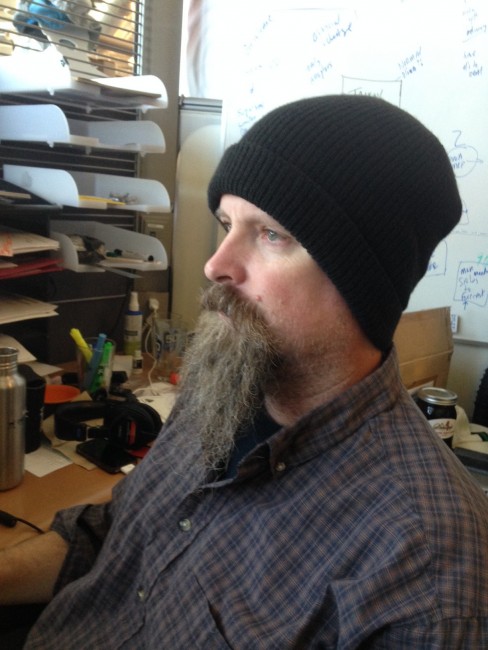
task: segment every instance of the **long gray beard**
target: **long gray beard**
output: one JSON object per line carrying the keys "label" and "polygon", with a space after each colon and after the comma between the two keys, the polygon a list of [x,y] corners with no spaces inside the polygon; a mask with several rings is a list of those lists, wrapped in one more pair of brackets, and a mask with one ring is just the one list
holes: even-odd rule
{"label": "long gray beard", "polygon": [[174,421],[201,446],[201,472],[206,475],[210,471],[225,468],[232,450],[236,433],[250,422],[262,404],[264,390],[271,390],[280,361],[276,343],[263,319],[254,307],[241,299],[230,288],[215,284],[205,291],[202,298],[202,310],[190,345],[185,353],[180,382],[180,393],[174,412]]}

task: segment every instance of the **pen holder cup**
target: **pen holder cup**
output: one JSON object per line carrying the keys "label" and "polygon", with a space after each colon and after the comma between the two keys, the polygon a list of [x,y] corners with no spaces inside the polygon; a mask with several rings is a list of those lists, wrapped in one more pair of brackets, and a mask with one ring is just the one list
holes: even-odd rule
{"label": "pen holder cup", "polygon": [[173,314],[171,318],[157,320],[157,334],[159,355],[157,373],[159,378],[166,380],[170,379],[172,373],[178,373],[187,342],[188,331],[186,327],[179,316]]}
{"label": "pen holder cup", "polygon": [[87,337],[85,341],[87,345],[87,349],[83,349],[77,345],[76,350],[76,355],[78,384],[81,392],[85,390],[91,395],[102,389],[109,391],[112,376],[113,362],[116,349],[116,343],[111,339],[107,338],[105,342],[103,351],[101,355],[94,354],[94,350],[97,342],[97,337]]}

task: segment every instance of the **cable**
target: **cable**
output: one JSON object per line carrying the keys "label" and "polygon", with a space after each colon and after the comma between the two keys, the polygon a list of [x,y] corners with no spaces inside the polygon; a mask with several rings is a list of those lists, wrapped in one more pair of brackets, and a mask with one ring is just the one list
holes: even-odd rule
{"label": "cable", "polygon": [[[143,326],[142,335],[142,348],[149,356],[153,361],[152,365],[147,374],[147,380],[150,388],[152,391],[152,375],[159,361],[160,349],[158,346],[159,340],[157,324],[157,319],[159,303],[154,299],[149,300],[150,313]],[[136,390],[134,394],[138,394]]]}
{"label": "cable", "polygon": [[45,531],[40,528],[34,524],[22,518],[13,515],[5,511],[0,510],[0,525],[11,528],[15,527],[18,522],[27,525],[35,530],[39,533],[44,534]]}

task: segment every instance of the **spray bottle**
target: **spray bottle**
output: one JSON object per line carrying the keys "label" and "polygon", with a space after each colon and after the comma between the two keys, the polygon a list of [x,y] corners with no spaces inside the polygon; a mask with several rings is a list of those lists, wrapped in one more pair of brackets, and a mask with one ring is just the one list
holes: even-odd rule
{"label": "spray bottle", "polygon": [[123,346],[124,354],[133,356],[136,350],[141,350],[142,327],[143,315],[139,308],[138,293],[132,290],[130,297],[129,307],[125,315],[124,322],[124,342]]}

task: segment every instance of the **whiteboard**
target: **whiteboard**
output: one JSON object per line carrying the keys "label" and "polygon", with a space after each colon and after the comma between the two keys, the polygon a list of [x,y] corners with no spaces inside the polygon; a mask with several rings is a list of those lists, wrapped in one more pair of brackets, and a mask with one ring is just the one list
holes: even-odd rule
{"label": "whiteboard", "polygon": [[449,154],[463,202],[463,212],[460,224],[438,247],[432,256],[427,273],[411,296],[408,311],[449,305],[458,319],[458,336],[463,339],[488,342],[488,2],[483,0],[344,0],[338,4],[331,2],[271,2],[263,1],[240,13],[236,46],[241,52],[234,65],[223,102],[224,147],[238,140],[258,118],[282,103],[306,96],[343,93],[378,96],[410,112],[436,134]]}

